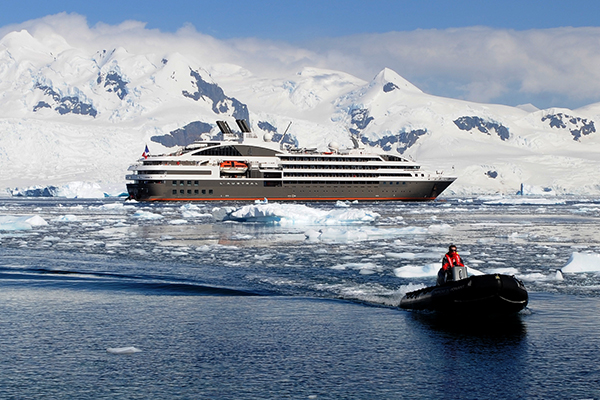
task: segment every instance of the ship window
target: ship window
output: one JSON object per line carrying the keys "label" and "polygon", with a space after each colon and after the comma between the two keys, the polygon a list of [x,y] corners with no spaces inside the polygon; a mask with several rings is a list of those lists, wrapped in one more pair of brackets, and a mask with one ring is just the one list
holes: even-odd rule
{"label": "ship window", "polygon": [[194,185],[197,186],[198,186],[199,182],[200,181],[195,180],[197,181],[194,181]]}
{"label": "ship window", "polygon": [[172,194],[175,195],[177,194],[177,190],[172,190]]}
{"label": "ship window", "polygon": [[180,181],[180,186],[183,186],[184,185],[184,181]]}
{"label": "ship window", "polygon": [[191,190],[187,190],[187,194],[191,194],[193,192]]}
{"label": "ship window", "polygon": [[177,185],[177,181],[172,181],[172,185],[175,186]]}
{"label": "ship window", "polygon": [[209,194],[213,194],[213,190],[211,188],[209,191]]}
{"label": "ship window", "polygon": [[204,189],[202,189],[202,194],[206,194],[206,190]]}
{"label": "ship window", "polygon": [[185,191],[184,190],[180,190],[180,194],[184,194]]}
{"label": "ship window", "polygon": [[195,156],[211,155],[216,156],[229,156],[242,157],[241,153],[233,146],[219,146],[217,147],[213,147],[199,151],[193,154]]}
{"label": "ship window", "polygon": [[195,189],[194,192],[194,194],[198,194],[199,193],[198,189]]}
{"label": "ship window", "polygon": [[191,181],[187,181],[187,185],[191,185],[192,184]]}

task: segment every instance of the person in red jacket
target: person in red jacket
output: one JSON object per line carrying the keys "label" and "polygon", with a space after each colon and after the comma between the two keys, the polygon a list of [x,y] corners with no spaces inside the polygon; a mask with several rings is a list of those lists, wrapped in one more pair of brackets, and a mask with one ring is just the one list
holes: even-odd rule
{"label": "person in red jacket", "polygon": [[460,267],[465,267],[460,256],[457,252],[457,249],[455,245],[449,245],[449,251],[445,255],[442,261],[442,268],[439,270],[438,275],[437,284],[440,285],[448,281],[452,281],[452,268],[457,266]]}

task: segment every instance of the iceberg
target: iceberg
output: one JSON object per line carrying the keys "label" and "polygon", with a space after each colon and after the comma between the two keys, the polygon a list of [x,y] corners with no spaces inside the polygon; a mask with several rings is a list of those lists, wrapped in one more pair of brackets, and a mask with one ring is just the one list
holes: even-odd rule
{"label": "iceberg", "polygon": [[576,252],[571,255],[566,265],[561,269],[562,273],[573,273],[596,272],[600,272],[600,254],[592,253],[582,253]]}
{"label": "iceberg", "polygon": [[13,197],[54,197],[77,198],[99,198],[110,197],[101,188],[99,184],[87,182],[71,182],[61,187],[49,185],[50,186],[41,186],[37,185],[21,189],[17,188],[8,190]]}
{"label": "iceberg", "polygon": [[38,215],[15,216],[5,215],[0,217],[0,230],[6,231],[27,230],[31,230],[33,227],[49,225],[43,218]]}
{"label": "iceberg", "polygon": [[228,221],[266,223],[282,225],[336,225],[365,224],[372,223],[378,220],[380,216],[378,213],[366,210],[358,210],[346,208],[340,208],[329,210],[321,210],[298,204],[258,203],[237,208],[231,207],[215,208],[212,213],[213,217],[217,220]]}

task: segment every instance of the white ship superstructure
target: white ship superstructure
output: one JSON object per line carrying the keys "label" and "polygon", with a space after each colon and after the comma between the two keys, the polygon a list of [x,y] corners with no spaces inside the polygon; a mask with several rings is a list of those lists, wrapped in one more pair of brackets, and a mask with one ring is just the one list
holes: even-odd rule
{"label": "white ship superstructure", "polygon": [[260,139],[252,133],[244,120],[236,120],[241,132],[235,135],[225,121],[217,121],[224,138],[218,141],[199,141],[180,149],[175,153],[157,156],[149,156],[130,166],[127,186],[130,198],[142,201],[195,201],[234,200],[251,201],[256,199],[311,201],[361,200],[365,201],[384,200],[406,201],[433,200],[457,178],[422,171],[419,164],[397,155],[372,153],[360,148],[341,150],[335,145],[330,145],[330,151],[320,153],[314,149],[283,149],[280,143],[274,142],[269,134]]}

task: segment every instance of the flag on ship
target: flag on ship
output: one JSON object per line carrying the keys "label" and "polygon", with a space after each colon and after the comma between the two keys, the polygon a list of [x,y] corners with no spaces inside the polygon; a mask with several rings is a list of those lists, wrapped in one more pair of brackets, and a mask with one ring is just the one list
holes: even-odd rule
{"label": "flag on ship", "polygon": [[146,144],[145,149],[142,155],[142,156],[144,159],[148,159],[147,158],[149,154],[149,150]]}

